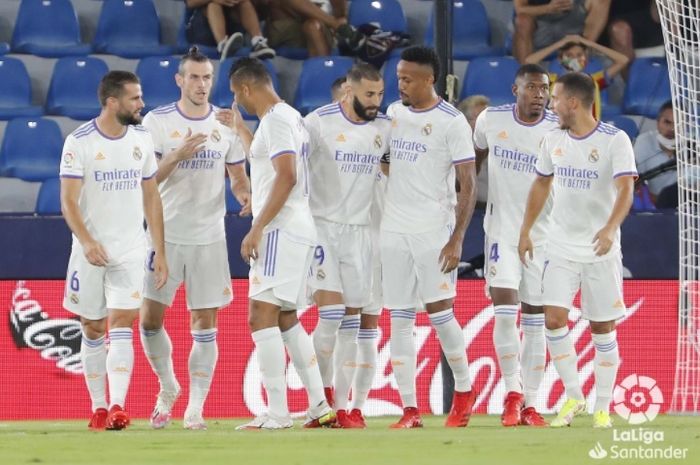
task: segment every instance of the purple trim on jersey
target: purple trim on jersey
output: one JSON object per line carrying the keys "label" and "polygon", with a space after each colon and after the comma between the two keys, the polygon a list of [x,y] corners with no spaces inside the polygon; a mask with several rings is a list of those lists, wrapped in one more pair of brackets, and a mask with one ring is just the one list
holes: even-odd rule
{"label": "purple trim on jersey", "polygon": [[296,152],[296,151],[290,149],[288,150],[284,150],[276,153],[270,156],[270,158],[271,160],[279,156],[286,154],[291,154],[295,156],[297,155]]}
{"label": "purple trim on jersey", "polygon": [[166,114],[171,112],[174,111],[176,106],[177,102],[173,102],[168,104],[157,107],[151,111],[152,113],[157,114]]}
{"label": "purple trim on jersey", "polygon": [[468,157],[463,159],[453,160],[452,163],[453,165],[471,162],[473,162],[475,161],[475,157],[473,155],[472,157]]}
{"label": "purple trim on jersey", "polygon": [[566,132],[572,139],[577,140],[583,140],[589,137],[598,131],[599,125],[600,127],[600,122],[598,122],[592,131],[589,132],[589,133],[579,137],[572,134],[571,134],[570,130]]}
{"label": "purple trim on jersey", "polygon": [[638,177],[638,173],[635,171],[625,171],[613,175],[613,179],[617,179],[619,177],[628,176],[632,176],[636,178]]}
{"label": "purple trim on jersey", "polygon": [[175,108],[177,111],[184,119],[192,121],[201,121],[206,120],[210,116],[213,111],[213,107],[210,103],[209,108],[209,112],[203,117],[195,118],[197,117],[190,117],[184,114],[179,107],[179,105],[175,104]]}
{"label": "purple trim on jersey", "polygon": [[549,174],[545,174],[541,172],[536,168],[535,169],[536,172],[539,176],[544,177],[551,177],[555,174],[553,173]]}
{"label": "purple trim on jersey", "polygon": [[338,109],[339,107],[340,112],[345,119],[347,121],[354,125],[362,126],[368,124],[369,122],[370,121],[356,122],[351,120],[347,115],[340,104],[338,104]]}
{"label": "purple trim on jersey", "polygon": [[447,108],[443,106],[438,106],[438,109],[449,115],[453,117],[456,117],[460,114],[458,113],[456,114],[451,111]]}
{"label": "purple trim on jersey", "polygon": [[443,101],[438,105],[439,109],[453,116],[459,116],[461,112],[455,108]]}
{"label": "purple trim on jersey", "polygon": [[84,124],[73,132],[73,136],[77,139],[77,138],[81,138],[89,134],[95,130],[94,121],[95,120],[91,120],[90,122]]}
{"label": "purple trim on jersey", "polygon": [[158,170],[156,169],[150,176],[142,177],[142,180],[148,180],[153,178],[157,174]]}
{"label": "purple trim on jersey", "polygon": [[433,110],[436,108],[443,102],[442,98],[439,98],[437,103],[433,106],[429,108],[425,109],[415,109],[414,107],[410,106],[408,107],[409,111],[413,112],[414,113],[425,113]]}
{"label": "purple trim on jersey", "polygon": [[520,124],[522,126],[529,127],[533,127],[541,123],[545,118],[545,111],[543,108],[543,111],[540,117],[537,121],[530,123],[528,123],[520,119],[517,113],[517,105],[513,105],[512,111],[513,117],[516,123]]}
{"label": "purple trim on jersey", "polygon": [[318,115],[320,116],[324,116],[328,114],[332,114],[338,112],[340,109],[340,104],[338,103],[334,103],[322,107],[317,110]]}
{"label": "purple trim on jersey", "polygon": [[234,162],[226,162],[226,166],[227,165],[233,166],[238,165],[245,162],[245,159],[242,159],[242,160]]}
{"label": "purple trim on jersey", "polygon": [[83,179],[83,176],[81,175],[73,175],[63,174],[59,176],[62,178],[79,179]]}
{"label": "purple trim on jersey", "polygon": [[110,140],[119,140],[125,137],[128,132],[129,127],[127,125],[126,129],[122,135],[117,137],[111,137],[103,133],[99,128],[96,123],[96,120],[93,120],[92,123],[96,131],[104,138]]}

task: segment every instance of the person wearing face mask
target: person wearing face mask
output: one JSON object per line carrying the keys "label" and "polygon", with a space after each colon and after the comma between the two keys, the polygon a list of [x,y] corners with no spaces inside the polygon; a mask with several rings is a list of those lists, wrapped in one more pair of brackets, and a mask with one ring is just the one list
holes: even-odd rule
{"label": "person wearing face mask", "polygon": [[[674,118],[672,102],[668,101],[661,106],[657,115],[657,129],[640,134],[634,144],[635,156],[639,171],[642,175],[663,165],[672,165],[676,157]],[[673,194],[677,188],[677,172],[675,167],[669,166],[669,169],[647,179],[648,187],[655,204],[660,208],[669,207],[674,207],[678,199]],[[669,198],[670,203],[663,199]]]}
{"label": "person wearing face mask", "polygon": [[[593,114],[597,121],[601,119],[601,105],[600,92],[608,87],[611,83],[613,78],[620,74],[629,62],[629,58],[621,53],[578,35],[567,35],[558,41],[526,57],[525,62],[535,64],[543,61],[556,52],[558,61],[565,72],[585,72],[591,76],[596,86],[593,108]],[[590,49],[595,51],[611,60],[612,64],[603,70],[594,70],[588,69],[590,58]],[[550,72],[550,81],[552,86],[557,79],[558,74]]]}

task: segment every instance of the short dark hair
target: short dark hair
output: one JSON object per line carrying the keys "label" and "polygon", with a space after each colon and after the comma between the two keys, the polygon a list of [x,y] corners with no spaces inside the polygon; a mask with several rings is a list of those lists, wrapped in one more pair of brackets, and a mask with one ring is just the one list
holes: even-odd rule
{"label": "short dark hair", "polygon": [[108,98],[113,97],[118,98],[122,95],[125,85],[131,83],[136,84],[140,84],[140,81],[137,75],[128,71],[114,70],[107,73],[102,78],[98,88],[98,96],[101,106],[105,106]]}
{"label": "short dark hair", "polygon": [[380,73],[373,65],[366,63],[357,63],[349,70],[346,76],[347,81],[359,82],[363,79],[374,81],[379,81],[383,78]]}
{"label": "short dark hair", "polygon": [[203,63],[210,62],[210,60],[207,56],[200,52],[198,47],[196,45],[189,48],[187,53],[183,55],[180,61],[178,68],[178,74],[184,75],[184,66],[186,62],[190,61],[198,63]]}
{"label": "short dark hair", "polygon": [[595,98],[596,86],[591,76],[585,73],[577,72],[568,72],[557,78],[556,83],[563,85],[566,92],[580,99],[583,104],[588,107],[592,107]]}
{"label": "short dark hair", "polygon": [[546,70],[542,66],[538,64],[525,64],[520,67],[516,73],[515,79],[521,78],[528,74],[548,74]]}
{"label": "short dark hair", "polygon": [[334,80],[331,86],[331,92],[335,91],[341,87],[346,81],[346,76],[342,76]]}
{"label": "short dark hair", "polygon": [[434,79],[437,81],[440,74],[440,63],[439,58],[435,50],[432,48],[424,46],[412,46],[403,50],[400,56],[401,60],[431,66],[433,70]]}
{"label": "short dark hair", "polygon": [[256,58],[243,57],[236,61],[231,67],[229,74],[229,79],[231,82],[250,81],[254,83],[262,82],[266,83],[270,83],[272,82],[270,74],[262,61]]}
{"label": "short dark hair", "polygon": [[570,41],[572,42],[568,42],[561,47],[558,51],[558,56],[560,57],[566,52],[570,49],[576,46],[582,47],[581,48],[585,51],[583,52],[587,52],[588,48],[586,45],[580,42],[574,41]]}
{"label": "short dark hair", "polygon": [[661,117],[659,116],[665,111],[669,109],[673,110],[673,105],[672,100],[667,100],[669,101],[664,102],[660,107],[657,114],[657,119]]}

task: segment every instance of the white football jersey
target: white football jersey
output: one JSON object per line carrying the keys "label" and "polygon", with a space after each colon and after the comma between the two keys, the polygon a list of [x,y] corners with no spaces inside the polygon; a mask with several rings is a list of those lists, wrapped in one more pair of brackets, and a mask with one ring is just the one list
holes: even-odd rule
{"label": "white football jersey", "polygon": [[632,144],[626,133],[606,123],[600,122],[589,135],[580,138],[570,135],[568,131],[559,129],[549,132],[544,139],[536,167],[537,173],[542,176],[553,176],[553,196],[552,223],[548,238],[547,252],[573,261],[584,262],[594,262],[608,259],[610,254],[620,251],[620,232],[618,228],[615,241],[609,253],[600,258],[594,254],[593,236],[607,223],[617,196],[614,179],[623,176],[637,176]]}
{"label": "white football jersey", "polygon": [[153,138],[157,158],[179,148],[190,129],[192,134],[201,133],[208,134],[204,150],[198,152],[190,159],[180,161],[177,166],[159,186],[162,200],[165,226],[165,240],[171,243],[193,245],[204,245],[222,241],[225,237],[224,217],[225,213],[225,164],[245,163],[245,151],[238,136],[229,128],[218,122],[215,117],[216,108],[211,106],[207,117],[194,119],[183,115],[175,102],[155,109],[148,113],[143,120],[143,125],[148,128]]}
{"label": "white football jersey", "polygon": [[380,113],[374,121],[359,123],[348,120],[339,103],[333,103],[316,110],[305,117],[305,124],[310,136],[309,166],[311,191],[309,201],[313,216],[327,221],[344,224],[367,225],[370,221],[370,210],[376,175],[382,156],[388,152],[390,121],[388,117]]}
{"label": "white football jersey", "polygon": [[[491,243],[501,242],[518,246],[520,230],[531,185],[536,177],[535,166],[541,143],[546,133],[559,127],[558,118],[550,110],[545,110],[541,118],[536,123],[526,123],[521,121],[516,114],[516,103],[486,108],[477,118],[474,130],[474,143],[476,148],[482,150],[488,149],[488,195],[486,211],[484,218],[484,229]],[[542,213],[532,228],[531,238],[537,246],[545,242],[551,208],[551,196]]]}
{"label": "white football jersey", "polygon": [[390,169],[382,230],[403,233],[421,233],[442,228],[447,224],[454,224],[456,200],[454,164],[474,161],[475,157],[472,139],[472,131],[463,113],[441,99],[434,107],[424,110],[416,110],[397,101],[390,106],[387,113],[392,119],[390,146]]}
{"label": "white football jersey", "polygon": [[310,245],[316,245],[316,230],[309,206],[309,186],[308,163],[309,137],[301,115],[293,108],[284,102],[280,102],[272,107],[261,119],[250,147],[250,162],[253,216],[257,217],[267,201],[275,178],[275,171],[272,161],[277,156],[291,153],[295,156],[296,166],[296,183],[284,205],[275,218],[267,225],[264,232],[280,229],[286,230],[287,235]]}
{"label": "white football jersey", "polygon": [[[155,158],[152,139],[147,129],[142,126],[128,126],[124,135],[117,138],[110,138],[99,131],[95,120],[91,120],[73,131],[65,140],[60,168],[60,176],[66,178],[79,178],[83,180],[79,201],[79,207],[85,226],[94,239],[104,247],[110,259],[114,259],[140,247],[145,247],[144,218],[142,187],[142,181],[154,177],[157,171],[157,163]],[[74,245],[79,241],[73,236]]]}

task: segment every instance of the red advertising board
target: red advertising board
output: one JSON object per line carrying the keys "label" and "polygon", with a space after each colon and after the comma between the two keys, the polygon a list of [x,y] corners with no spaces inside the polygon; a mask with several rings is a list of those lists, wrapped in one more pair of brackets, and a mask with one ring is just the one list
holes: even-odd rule
{"label": "red advertising board", "polygon": [[[81,371],[80,356],[80,326],[74,316],[62,309],[63,281],[1,281],[0,286],[0,317],[4,322],[0,327],[0,420],[85,418],[89,415],[90,405]],[[625,281],[625,298],[629,313],[618,325],[618,338],[622,361],[618,381],[631,374],[647,376],[656,380],[664,396],[662,411],[668,410],[671,398],[676,357],[678,285],[676,281]],[[219,313],[219,360],[215,377],[205,409],[206,417],[244,417],[264,411],[264,398],[254,347],[247,326],[247,280],[233,280],[236,302]],[[500,413],[504,392],[492,344],[493,310],[484,294],[484,283],[480,280],[459,281],[455,314],[464,329],[473,383],[479,393],[476,412]],[[416,342],[418,349],[417,383],[419,407],[424,412],[442,413],[442,379],[439,361],[439,344],[425,314],[420,312],[416,321]],[[365,410],[368,415],[395,414],[400,413],[400,401],[389,363],[389,317],[386,311],[381,320],[379,369]],[[175,409],[175,416],[181,416],[186,404],[188,379],[187,362],[190,346],[189,319],[181,290],[166,316],[166,327],[173,341],[175,370],[184,392]],[[133,417],[148,417],[153,407],[159,386],[142,352],[137,331],[135,331],[135,365],[126,407]],[[570,323],[579,355],[579,372],[586,396],[593,396],[593,345],[585,322],[576,308],[570,314]],[[562,401],[563,389],[552,364],[548,362],[537,408],[544,413],[556,410]],[[291,412],[301,414],[306,409],[306,393],[290,362],[288,366],[289,403]],[[314,330],[317,312],[312,308],[299,317],[308,331]]]}

